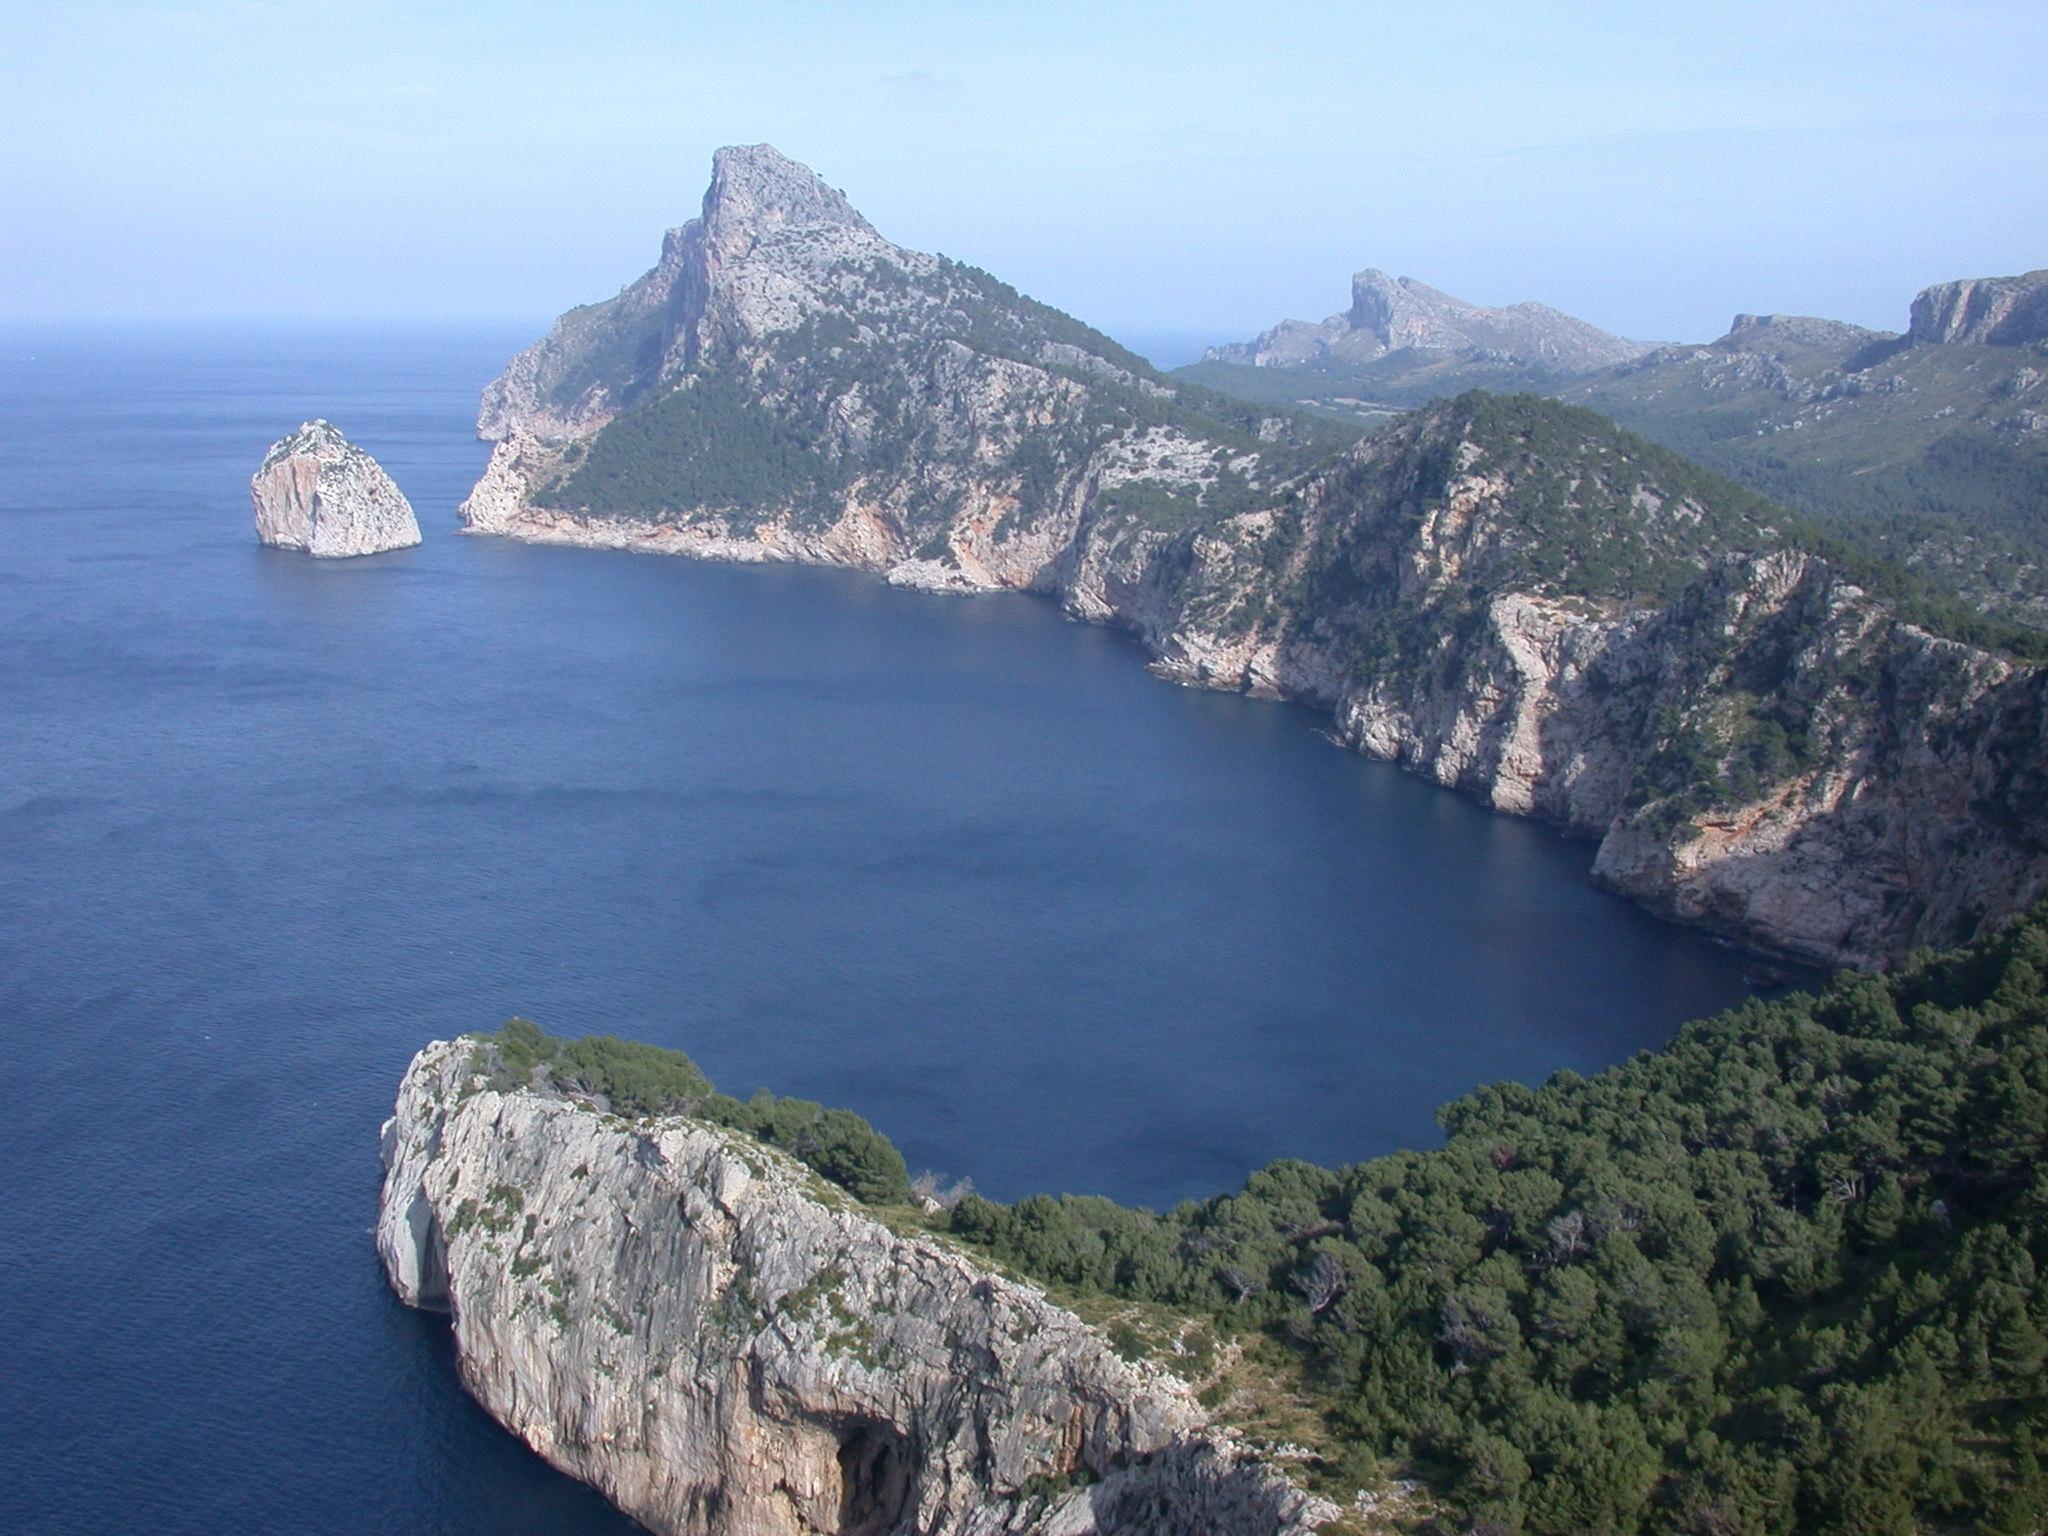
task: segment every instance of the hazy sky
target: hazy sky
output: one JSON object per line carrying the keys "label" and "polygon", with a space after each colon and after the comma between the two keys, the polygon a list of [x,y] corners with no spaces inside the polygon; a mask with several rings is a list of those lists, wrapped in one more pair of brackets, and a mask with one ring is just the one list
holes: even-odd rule
{"label": "hazy sky", "polygon": [[694,214],[715,146],[764,139],[817,168],[894,240],[969,260],[1111,331],[1187,329],[1229,336],[1343,307],[1352,270],[1378,265],[1486,303],[1538,297],[1618,331],[1651,338],[1709,338],[1739,310],[1821,313],[1895,328],[1925,282],[2048,266],[2048,3],[1670,4],[1404,3],[934,4],[380,3],[376,0],[186,0],[182,3],[0,2],[0,316],[548,316],[612,291],[653,262],[661,230]]}

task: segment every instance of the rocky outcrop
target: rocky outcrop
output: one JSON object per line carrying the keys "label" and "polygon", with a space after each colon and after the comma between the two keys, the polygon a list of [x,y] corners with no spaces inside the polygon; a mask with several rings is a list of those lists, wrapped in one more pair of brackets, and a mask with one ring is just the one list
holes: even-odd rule
{"label": "rocky outcrop", "polygon": [[1490,360],[1511,360],[1565,372],[1583,372],[1623,361],[1651,350],[1651,344],[1628,341],[1541,303],[1527,302],[1496,308],[1471,304],[1411,279],[1369,269],[1354,275],[1350,308],[1317,324],[1288,320],[1250,342],[1209,348],[1205,361],[1264,367],[1361,364],[1403,349],[1479,354]]}
{"label": "rocky outcrop", "polygon": [[[1155,669],[1181,682],[1305,700],[1332,711],[1337,739],[1515,814],[1536,815],[1599,841],[1594,878],[1667,916],[1812,964],[1879,966],[1918,946],[1952,943],[2048,894],[2048,673],[1920,630],[1815,556],[1796,549],[1717,555],[1688,571],[1680,550],[1769,546],[1774,530],[1723,516],[1679,489],[1652,449],[1632,465],[1611,426],[1565,466],[1519,462],[1471,412],[1447,405],[1359,448],[1348,465],[1309,479],[1288,508],[1177,536],[1128,537],[1082,554],[1065,600],[1076,616],[1128,623],[1156,654]],[[1531,530],[1532,495],[1552,495],[1568,479],[1582,520]],[[1603,585],[1553,564],[1548,545],[1562,541],[1615,566]],[[1627,507],[1637,547],[1621,545]]]}
{"label": "rocky outcrop", "polygon": [[1915,344],[2048,345],[2048,268],[2016,276],[1961,280],[1934,285],[1922,291],[1912,302],[1908,337]]}
{"label": "rocky outcrop", "polygon": [[1296,1536],[1335,1516],[1206,1420],[1185,1383],[1154,1367],[1127,1362],[1079,1319],[936,1238],[894,1232],[793,1160],[745,1137],[684,1116],[629,1120],[551,1090],[494,1086],[483,1041],[431,1044],[413,1060],[382,1138],[385,1175],[375,1239],[391,1284],[409,1305],[450,1312],[463,1384],[489,1412],[555,1466],[586,1481],[661,1536],[941,1536],[1180,1536]]}
{"label": "rocky outcrop", "polygon": [[348,557],[413,546],[422,539],[411,505],[379,464],[328,422],[315,419],[272,445],[250,483],[256,536],[266,545],[304,551],[316,557]]}
{"label": "rocky outcrop", "polygon": [[1733,319],[1728,332],[1715,345],[1725,350],[1755,350],[1776,351],[1789,348],[1827,350],[1844,357],[1871,345],[1897,339],[1897,335],[1827,318],[1793,315],[1738,313]]}

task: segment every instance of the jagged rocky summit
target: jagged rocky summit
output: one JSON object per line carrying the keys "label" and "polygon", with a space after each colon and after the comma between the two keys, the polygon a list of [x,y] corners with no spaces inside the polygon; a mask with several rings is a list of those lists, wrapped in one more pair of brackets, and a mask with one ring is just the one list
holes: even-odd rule
{"label": "jagged rocky summit", "polygon": [[472,530],[529,539],[741,560],[799,560],[871,569],[898,583],[959,592],[1028,588],[1054,596],[1071,616],[1133,630],[1173,680],[1306,701],[1332,712],[1339,739],[1515,813],[1538,815],[1600,842],[1595,877],[1664,914],[1803,961],[1867,966],[1962,939],[2048,890],[2048,740],[2042,671],[1929,627],[1926,613],[1871,591],[1766,503],[1593,414],[1529,396],[1469,395],[1414,413],[1373,436],[1226,398],[1158,372],[1099,334],[970,268],[891,245],[816,176],[764,146],[719,153],[702,217],[667,236],[660,264],[612,300],[571,312],[487,390],[478,426],[497,446],[463,512]]}
{"label": "jagged rocky summit", "polygon": [[1249,500],[1347,433],[1179,389],[1111,340],[971,267],[890,244],[818,177],[764,145],[719,151],[701,217],[667,235],[660,264],[609,302],[572,311],[486,390],[478,428],[498,446],[462,513],[471,529],[546,541],[635,547],[727,559],[823,561],[881,569],[898,583],[954,592],[1044,586],[1085,518]]}
{"label": "jagged rocky summit", "polygon": [[418,545],[422,538],[411,504],[379,464],[326,420],[313,420],[272,445],[250,483],[256,536],[266,545],[304,551],[316,557],[350,557]]}
{"label": "jagged rocky summit", "polygon": [[1652,351],[1652,345],[1619,337],[1546,305],[1529,301],[1496,308],[1472,304],[1411,279],[1368,268],[1353,276],[1351,307],[1318,323],[1286,320],[1249,342],[1210,348],[1204,361],[1264,367],[1362,364],[1405,349],[1474,355],[1488,361],[1516,361],[1565,373],[1589,371]]}
{"label": "jagged rocky summit", "polygon": [[1207,1420],[1186,1383],[1158,1368],[1121,1359],[1104,1338],[1030,1286],[999,1276],[941,1238],[896,1233],[792,1158],[737,1133],[681,1116],[629,1119],[547,1087],[501,1085],[481,1039],[432,1043],[412,1061],[383,1134],[384,1181],[375,1239],[390,1282],[407,1305],[450,1312],[463,1383],[487,1411],[556,1467],[589,1483],[660,1536],[1180,1536],[1298,1536],[1336,1516]]}

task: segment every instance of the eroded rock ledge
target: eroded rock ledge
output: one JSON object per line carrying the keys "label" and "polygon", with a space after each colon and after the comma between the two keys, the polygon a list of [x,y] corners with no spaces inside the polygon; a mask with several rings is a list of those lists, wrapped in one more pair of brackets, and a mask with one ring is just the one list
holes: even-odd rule
{"label": "eroded rock ledge", "polygon": [[385,1173],[376,1240],[391,1285],[408,1305],[450,1312],[464,1385],[493,1416],[543,1456],[664,1536],[879,1536],[900,1532],[978,1536],[1157,1536],[1198,1531],[1224,1536],[1295,1536],[1336,1516],[1207,1421],[1186,1383],[1152,1366],[1129,1363],[1078,1318],[935,1238],[898,1235],[792,1159],[736,1133],[682,1117],[630,1121],[548,1091],[497,1092],[479,1071],[479,1041],[432,1043],[413,1060],[382,1136]]}

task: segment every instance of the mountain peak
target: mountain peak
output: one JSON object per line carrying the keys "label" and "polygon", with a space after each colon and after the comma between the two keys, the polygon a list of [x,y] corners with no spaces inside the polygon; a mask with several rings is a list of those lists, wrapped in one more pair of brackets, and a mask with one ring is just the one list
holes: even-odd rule
{"label": "mountain peak", "polygon": [[816,173],[767,144],[723,147],[714,154],[712,178],[703,203],[703,219],[708,227],[765,229],[789,227],[840,226],[868,231],[872,228],[839,191],[829,186]]}

